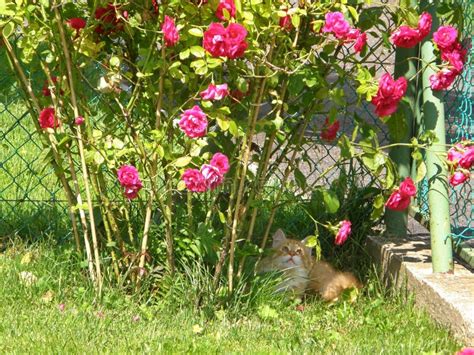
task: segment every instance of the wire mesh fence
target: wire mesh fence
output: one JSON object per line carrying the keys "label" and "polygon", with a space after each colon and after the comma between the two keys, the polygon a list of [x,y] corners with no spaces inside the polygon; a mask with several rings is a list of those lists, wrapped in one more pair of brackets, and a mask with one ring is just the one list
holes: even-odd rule
{"label": "wire mesh fence", "polygon": [[[2,66],[0,85],[0,136],[2,143],[2,153],[0,157],[0,235],[33,235],[41,232],[68,235],[68,220],[66,199],[50,165],[45,163],[41,145],[32,121],[37,118],[30,116],[25,100],[8,65],[6,56],[0,47]],[[309,198],[316,185],[328,185],[341,175],[341,170],[336,169],[319,178],[324,171],[338,159],[340,150],[337,144],[324,142],[320,139],[318,132],[322,127],[326,117],[316,116],[307,128],[301,147],[298,152],[296,165],[298,172],[291,171],[288,181],[284,182],[285,170],[290,163],[293,146],[285,154],[275,155],[280,164],[272,172],[270,187],[276,190],[283,188],[296,193],[288,193],[282,203],[289,203]],[[349,104],[345,112],[341,112],[337,117],[341,124],[341,132],[350,135],[354,127],[354,113],[377,128],[380,142],[384,143],[388,142],[388,135],[383,123],[374,113],[370,103],[362,102],[361,106],[357,105],[356,83],[347,82],[342,89]],[[378,77],[384,73],[393,71],[394,59],[394,50],[385,48],[381,37],[372,33],[369,37],[367,54],[359,61],[371,63]],[[101,106],[101,97],[96,95],[94,88],[99,76],[100,68],[92,68],[90,77],[84,78],[84,90],[80,93],[87,96],[92,108]],[[370,184],[369,172],[356,162],[352,162],[341,169],[355,177],[353,181],[361,186]],[[41,96],[42,86],[46,79],[44,75],[30,72],[30,78],[35,90]],[[106,124],[107,116],[114,113],[106,108],[97,112],[95,121],[97,125]],[[347,71],[357,71],[357,66],[353,63],[347,63],[343,69]],[[353,48],[345,47],[339,54],[340,58],[346,57]],[[391,19],[385,14],[381,14],[387,24]],[[256,145],[264,143],[257,138]],[[381,27],[379,34],[387,30]],[[300,183],[304,179],[304,186]],[[298,173],[303,179],[297,177]]]}

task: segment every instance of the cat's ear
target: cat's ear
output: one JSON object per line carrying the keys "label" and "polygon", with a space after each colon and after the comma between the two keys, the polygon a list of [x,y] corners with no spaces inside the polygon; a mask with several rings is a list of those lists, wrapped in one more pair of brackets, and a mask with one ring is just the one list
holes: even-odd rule
{"label": "cat's ear", "polygon": [[286,241],[286,237],[285,234],[282,229],[278,229],[275,233],[272,238],[273,241],[272,246],[273,248],[277,248],[283,243]]}
{"label": "cat's ear", "polygon": [[307,237],[300,242],[305,246],[305,251],[307,255],[312,256],[312,249],[314,248],[306,246],[308,241],[310,241],[308,240],[314,236],[309,236]]}

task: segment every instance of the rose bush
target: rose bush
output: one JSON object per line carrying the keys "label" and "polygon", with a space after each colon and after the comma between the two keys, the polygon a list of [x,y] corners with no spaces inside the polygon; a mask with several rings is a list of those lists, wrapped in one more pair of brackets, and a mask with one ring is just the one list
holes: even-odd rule
{"label": "rose bush", "polygon": [[[20,57],[11,48],[8,20],[0,22],[4,27],[2,40],[12,62],[36,67],[45,76],[30,89],[21,65],[13,66],[28,97],[37,125],[68,199],[72,224],[82,226],[73,229],[78,249],[85,253],[91,278],[100,285],[103,254],[110,252],[112,266],[118,280],[124,275],[137,283],[153,269],[149,261],[166,264],[169,273],[174,273],[176,257],[195,257],[206,261],[220,283],[223,268],[227,267],[230,290],[237,264],[242,272],[246,257],[265,247],[275,214],[285,194],[297,202],[309,193],[320,197],[330,220],[324,226],[336,236],[335,244],[342,245],[352,231],[347,214],[336,217],[341,196],[323,182],[330,172],[350,162],[359,164],[377,182],[369,197],[373,203],[373,220],[381,217],[384,207],[405,210],[416,190],[408,179],[393,191],[398,178],[394,164],[382,150],[374,127],[346,109],[352,104],[344,89],[348,81],[358,83],[358,99],[371,102],[384,123],[397,114],[404,120],[402,111],[409,78],[395,78],[389,73],[375,74],[375,69],[366,60],[368,39],[376,33],[390,33],[395,46],[409,47],[428,39],[432,21],[429,15],[403,5],[392,14],[396,29],[380,20],[381,7],[365,7],[363,2],[340,3],[222,0],[218,1],[130,2],[39,2],[26,7],[13,4],[1,13],[18,26]],[[459,74],[466,58],[457,33],[446,26],[438,29],[433,39],[441,53],[439,58],[448,63],[433,79],[434,87],[447,87],[453,73]],[[312,181],[301,170],[305,149],[316,137],[324,144],[338,146],[341,154],[334,163]],[[460,167],[472,166],[472,152],[454,158]],[[354,131],[349,135],[340,128],[343,116],[353,123]],[[268,193],[278,169],[284,166],[275,194]],[[260,218],[268,225],[262,235],[255,235],[255,225]],[[315,134],[308,134],[315,120],[322,117],[325,121]],[[417,150],[425,147],[422,141],[416,143]],[[394,192],[385,204],[389,190]],[[126,198],[117,198],[118,190]],[[259,146],[257,137],[264,137]]]}

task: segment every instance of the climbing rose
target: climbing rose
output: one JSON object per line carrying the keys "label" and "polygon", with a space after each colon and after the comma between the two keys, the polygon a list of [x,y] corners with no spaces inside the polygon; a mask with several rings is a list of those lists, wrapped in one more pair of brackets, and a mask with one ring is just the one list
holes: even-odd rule
{"label": "climbing rose", "polygon": [[124,165],[117,170],[117,175],[120,185],[124,187],[129,187],[139,185],[141,184],[141,181],[139,177],[138,171],[134,166],[130,165]]}
{"label": "climbing rose", "polygon": [[213,57],[226,56],[226,49],[225,45],[226,37],[226,30],[224,26],[220,23],[211,23],[208,28],[204,33],[203,40],[203,46]]}
{"label": "climbing rose", "polygon": [[192,192],[205,192],[207,187],[206,182],[204,177],[200,171],[196,169],[187,169],[183,174],[181,178],[183,180],[185,184],[187,189]]}
{"label": "climbing rose", "polygon": [[339,225],[339,229],[335,237],[335,245],[339,246],[345,243],[351,233],[351,222],[347,220],[343,220]]}
{"label": "climbing rose", "polygon": [[199,106],[196,105],[192,108],[184,111],[179,122],[179,126],[184,133],[189,137],[194,138],[205,136],[208,123],[206,115]]}
{"label": "climbing rose", "polygon": [[325,23],[322,29],[323,32],[333,32],[336,38],[343,39],[347,36],[351,28],[350,27],[349,23],[345,20],[344,15],[340,12],[330,12],[325,15]]}
{"label": "climbing rose", "polygon": [[117,170],[117,176],[120,184],[124,189],[124,194],[129,200],[133,199],[137,197],[139,192],[143,186],[142,182],[139,177],[138,170],[134,166],[130,165],[124,165]]}
{"label": "climbing rose", "polygon": [[84,117],[80,116],[76,117],[74,122],[75,122],[76,125],[82,125],[84,122],[85,121]]}
{"label": "climbing rose", "polygon": [[459,161],[463,156],[463,151],[464,153],[463,147],[462,145],[458,143],[453,147],[450,148],[447,153],[447,160],[455,166],[457,166],[457,165]]}
{"label": "climbing rose", "polygon": [[367,42],[367,34],[364,32],[360,33],[360,30],[359,33],[357,37],[355,42],[354,49],[356,53],[360,53],[364,48]]}
{"label": "climbing rose", "polygon": [[459,164],[462,168],[466,169],[470,169],[474,164],[474,146],[471,146],[467,148],[463,155],[459,160]]}
{"label": "climbing rose", "polygon": [[128,187],[125,188],[124,193],[125,197],[130,200],[135,199],[138,195],[139,192],[142,187],[141,182],[139,185]]}
{"label": "climbing rose", "polygon": [[46,108],[45,108],[40,112],[39,119],[39,123],[41,128],[44,129],[51,128],[53,129],[60,126],[61,122],[55,116],[55,112],[54,108],[50,107]]}
{"label": "climbing rose", "polygon": [[210,84],[207,89],[201,92],[200,95],[203,100],[220,100],[229,95],[228,85],[227,84],[223,84],[219,85]]}
{"label": "climbing rose", "polygon": [[330,123],[328,118],[325,119],[324,125],[321,132],[321,138],[324,140],[329,142],[335,139],[340,128],[340,122],[336,119],[332,124]]}
{"label": "climbing rose", "polygon": [[223,179],[223,175],[222,174],[217,167],[207,164],[202,165],[202,166],[200,171],[205,180],[206,184],[207,187],[211,190],[213,190],[222,183]]}
{"label": "climbing rose", "polygon": [[82,18],[72,18],[67,21],[67,22],[70,27],[75,30],[76,30],[76,37],[79,36],[79,31],[84,28],[85,28],[86,24],[86,21]]}
{"label": "climbing rose", "polygon": [[457,30],[453,27],[448,25],[449,26],[440,26],[437,31],[433,33],[433,40],[441,51],[450,50],[457,42],[457,38],[458,34]]}
{"label": "climbing rose", "polygon": [[395,80],[389,75],[391,74],[385,73],[379,81],[379,85],[377,93],[375,97],[371,101],[376,107],[375,111],[379,117],[389,116],[394,113],[397,109],[399,101],[401,100],[405,93],[407,88],[407,80],[403,77],[398,78],[400,79]]}
{"label": "climbing rose", "polygon": [[229,59],[234,59],[239,58],[243,56],[249,44],[245,40],[247,35],[247,31],[244,26],[237,23],[230,23],[226,30],[226,39],[225,44],[226,54]]}
{"label": "climbing rose", "polygon": [[215,13],[216,17],[223,21],[227,20],[224,14],[224,10],[226,10],[230,18],[235,18],[236,12],[236,7],[234,1],[235,0],[220,0],[219,4]]}
{"label": "climbing rose", "polygon": [[420,15],[418,22],[417,28],[413,28],[405,25],[401,26],[394,31],[390,37],[393,44],[399,47],[406,48],[411,48],[418,44],[422,39],[428,35],[431,29],[432,21],[432,16],[428,13],[425,12]]}
{"label": "climbing rose", "polygon": [[402,211],[406,209],[409,206],[410,202],[410,197],[406,196],[403,196],[398,189],[394,190],[391,195],[385,204],[385,206],[389,209],[398,211]]}
{"label": "climbing rose", "polygon": [[217,168],[222,175],[226,173],[227,173],[230,168],[229,161],[226,155],[223,154],[218,152],[214,154],[209,164]]}
{"label": "climbing rose", "polygon": [[291,16],[287,14],[286,16],[280,17],[279,22],[279,26],[285,30],[291,30],[293,26],[291,20]]}
{"label": "climbing rose", "polygon": [[393,32],[390,38],[393,44],[399,47],[404,48],[412,48],[421,41],[420,35],[418,30],[405,25],[400,27]]}
{"label": "climbing rose", "polygon": [[165,19],[163,24],[161,28],[163,32],[166,46],[168,47],[172,47],[173,46],[178,42],[180,37],[177,28],[173,19],[168,16],[165,15]]}
{"label": "climbing rose", "polygon": [[456,186],[463,183],[470,178],[469,173],[461,171],[455,171],[454,174],[449,177],[449,182],[452,186]]}
{"label": "climbing rose", "polygon": [[413,180],[409,177],[408,177],[400,184],[399,191],[403,198],[404,197],[412,197],[416,195],[417,190],[415,185],[414,184]]}
{"label": "climbing rose", "polygon": [[474,348],[470,347],[467,347],[462,349],[455,355],[474,355]]}
{"label": "climbing rose", "polygon": [[437,72],[438,73],[433,74],[429,77],[430,85],[432,89],[437,91],[449,88],[456,78],[458,74],[459,73],[455,70],[447,69],[448,68],[444,68]]}
{"label": "climbing rose", "polygon": [[443,51],[441,54],[441,58],[443,61],[447,61],[454,70],[460,73],[462,70],[464,66],[466,59],[467,50],[463,48],[462,47],[459,43],[456,43],[453,48],[449,51]]}
{"label": "climbing rose", "polygon": [[424,12],[420,15],[418,23],[418,25],[417,29],[422,40],[425,37],[430,33],[432,24],[432,17],[429,13],[425,12]]}

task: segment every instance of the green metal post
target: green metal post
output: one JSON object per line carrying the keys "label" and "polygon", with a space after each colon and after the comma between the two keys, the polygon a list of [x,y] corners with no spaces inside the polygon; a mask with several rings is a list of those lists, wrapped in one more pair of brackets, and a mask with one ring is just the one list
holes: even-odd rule
{"label": "green metal post", "polygon": [[[419,51],[419,47],[418,46],[409,49],[403,48],[397,48],[395,59],[395,78],[403,76],[408,80],[411,79],[408,84],[407,91],[405,96],[409,104],[404,113],[405,114],[406,130],[399,141],[394,141],[391,136],[391,143],[409,143],[413,135],[413,125],[415,114],[415,109],[417,81],[415,77],[417,71],[418,61],[409,58],[414,58],[418,57]],[[407,236],[407,229],[408,211],[395,211],[387,209],[385,213],[385,222],[387,229],[387,234],[402,237]],[[399,176],[403,179],[411,175],[411,148],[399,146],[391,149],[389,155],[397,166]],[[411,1],[415,7],[416,2]]]}
{"label": "green metal post", "polygon": [[[453,272],[453,257],[450,222],[449,200],[447,176],[446,166],[441,159],[440,155],[446,152],[445,141],[446,143],[445,118],[444,105],[440,98],[440,92],[433,92],[430,87],[429,77],[436,72],[430,67],[426,66],[422,76],[423,100],[423,109],[422,116],[425,130],[432,130],[435,134],[438,141],[433,144],[426,152],[427,175],[429,186],[428,199],[430,214],[430,228],[433,272]],[[421,48],[421,56],[424,64],[432,62],[436,59],[432,42],[429,39],[424,41]],[[437,29],[439,25],[435,11],[434,6],[430,6],[430,12],[433,17],[433,29]]]}

